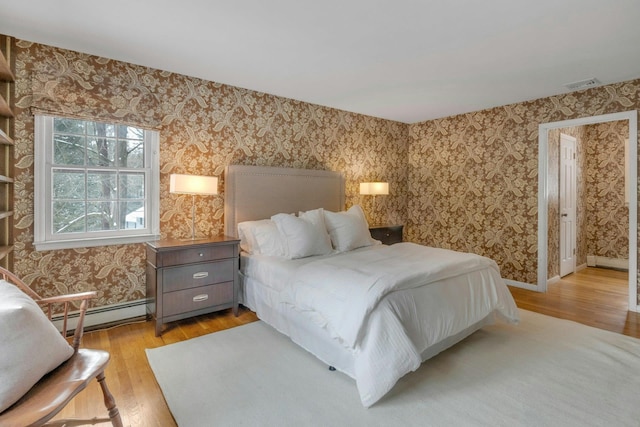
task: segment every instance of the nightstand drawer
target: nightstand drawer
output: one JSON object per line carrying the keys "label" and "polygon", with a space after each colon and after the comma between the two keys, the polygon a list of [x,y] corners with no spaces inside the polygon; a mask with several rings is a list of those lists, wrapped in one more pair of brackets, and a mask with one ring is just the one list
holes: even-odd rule
{"label": "nightstand drawer", "polygon": [[160,253],[157,256],[157,266],[167,267],[168,266],[211,261],[228,258],[233,258],[236,254],[234,245],[220,245],[216,246],[204,247],[189,249],[185,249]]}
{"label": "nightstand drawer", "polygon": [[165,293],[224,282],[233,282],[234,278],[234,259],[228,259],[226,260],[207,263],[191,264],[183,266],[167,268],[163,270],[163,280],[164,284],[163,291]]}
{"label": "nightstand drawer", "polygon": [[163,312],[163,316],[169,316],[203,309],[227,303],[230,307],[233,302],[234,296],[233,281],[229,282],[221,283],[169,293],[164,295]]}

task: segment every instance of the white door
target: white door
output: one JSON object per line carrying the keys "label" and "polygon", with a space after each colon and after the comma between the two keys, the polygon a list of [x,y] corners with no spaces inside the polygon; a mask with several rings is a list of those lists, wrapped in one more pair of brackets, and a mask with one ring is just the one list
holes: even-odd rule
{"label": "white door", "polygon": [[562,277],[575,271],[576,245],[576,139],[565,134],[561,134],[560,149],[560,192],[559,196],[560,226],[560,276]]}

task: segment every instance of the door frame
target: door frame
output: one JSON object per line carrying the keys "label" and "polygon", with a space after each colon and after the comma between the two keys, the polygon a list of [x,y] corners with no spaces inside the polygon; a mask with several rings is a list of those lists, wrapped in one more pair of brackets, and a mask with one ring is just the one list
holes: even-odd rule
{"label": "door frame", "polygon": [[638,110],[629,111],[568,120],[540,124],[538,130],[538,257],[537,290],[545,293],[547,289],[548,242],[548,130],[622,120],[628,120],[629,126],[629,179],[630,185],[629,204],[629,275],[628,310],[636,312],[640,311],[640,306],[637,300],[637,256],[638,252],[637,243],[637,206],[638,198],[637,173],[638,151]]}

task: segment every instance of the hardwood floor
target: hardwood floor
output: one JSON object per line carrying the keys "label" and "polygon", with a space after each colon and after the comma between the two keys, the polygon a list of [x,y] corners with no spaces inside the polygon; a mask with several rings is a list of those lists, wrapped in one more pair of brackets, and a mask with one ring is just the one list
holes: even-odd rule
{"label": "hardwood floor", "polygon": [[[155,337],[153,322],[145,321],[115,327],[111,329],[89,332],[84,337],[83,346],[104,349],[110,352],[112,358],[106,373],[107,382],[117,402],[125,426],[164,427],[176,426],[153,374],[147,362],[145,349],[162,346],[258,320],[254,313],[241,307],[239,317],[234,317],[230,310],[172,323],[165,326],[165,331],[161,337]],[[554,285],[544,294],[511,287],[511,292],[520,308],[570,320],[640,338],[640,317],[638,313],[627,312],[627,291],[626,272],[588,268],[569,276]],[[72,401],[58,418],[102,416],[106,414],[97,382],[92,382],[87,389]]]}
{"label": "hardwood floor", "polygon": [[519,307],[528,310],[560,318],[571,320],[591,326],[635,337],[640,339],[640,313],[631,312],[627,311],[628,303],[628,285],[627,272],[598,268],[587,268],[566,276],[557,283],[550,285],[546,293],[542,293],[525,290],[520,288],[510,287],[511,292]]}

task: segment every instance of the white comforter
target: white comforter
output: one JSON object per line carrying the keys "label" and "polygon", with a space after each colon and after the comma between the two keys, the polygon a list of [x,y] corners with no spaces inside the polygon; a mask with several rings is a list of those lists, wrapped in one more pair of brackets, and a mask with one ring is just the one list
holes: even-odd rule
{"label": "white comforter", "polygon": [[401,376],[418,368],[422,360],[422,354],[428,348],[478,322],[494,312],[500,313],[506,320],[518,321],[517,309],[494,261],[481,256],[422,246],[410,243],[401,243],[372,250],[356,251],[307,263],[297,270],[283,291],[283,302],[306,314],[354,353],[355,363],[355,377],[362,402],[366,406],[372,405],[391,389]]}

